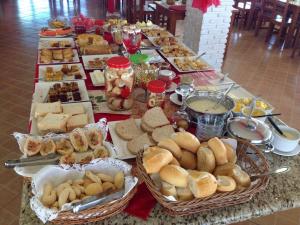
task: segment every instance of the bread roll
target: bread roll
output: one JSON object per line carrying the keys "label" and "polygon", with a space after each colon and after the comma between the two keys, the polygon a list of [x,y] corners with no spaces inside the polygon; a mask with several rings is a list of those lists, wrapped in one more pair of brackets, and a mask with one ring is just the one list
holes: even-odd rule
{"label": "bread roll", "polygon": [[229,192],[235,190],[236,186],[236,182],[235,181],[232,177],[226,176],[217,176],[216,179],[217,177],[217,182],[218,186],[217,187],[217,191],[222,192]]}
{"label": "bread roll", "polygon": [[197,162],[196,155],[188,151],[183,150],[182,152],[182,156],[180,160],[179,161],[179,162],[182,167],[186,169],[190,169],[192,170],[196,168],[197,164]]}
{"label": "bread roll", "polygon": [[169,150],[174,156],[175,157],[178,159],[180,159],[182,155],[182,152],[180,148],[176,143],[176,142],[169,138],[167,138],[162,140],[158,143],[158,145],[159,147]]}
{"label": "bread roll", "polygon": [[199,147],[208,147],[208,142],[201,142]]}
{"label": "bread roll", "polygon": [[189,187],[195,198],[201,198],[209,196],[215,193],[217,189],[217,181],[215,177],[211,174],[207,172],[197,171],[189,171],[188,182]]}
{"label": "bread roll", "polygon": [[161,180],[169,183],[177,187],[187,187],[188,181],[188,173],[186,170],[179,166],[173,165],[166,165],[161,169],[159,173]]}
{"label": "bread roll", "polygon": [[175,165],[180,166],[180,164],[176,158],[174,156],[172,160],[169,164],[171,165]]}
{"label": "bread roll", "polygon": [[143,161],[143,165],[145,169],[148,174],[155,173],[159,172],[162,167],[168,164],[172,161],[173,157],[173,155],[167,150],[154,146],[155,147],[150,147],[144,152]]}
{"label": "bread roll", "polygon": [[173,133],[171,137],[177,144],[180,147],[184,149],[193,152],[191,153],[196,153],[200,145],[200,143],[196,136],[188,132],[176,132],[178,133]]}
{"label": "bread roll", "polygon": [[230,144],[224,142],[224,144],[226,148],[226,150],[228,162],[235,163],[236,163],[237,160],[237,156],[235,151]]}
{"label": "bread roll", "polygon": [[250,176],[244,171],[239,167],[235,167],[233,170],[232,178],[235,180],[238,186],[247,187],[249,187],[251,183]]}
{"label": "bread roll", "polygon": [[177,187],[176,189],[177,193],[177,199],[180,201],[185,201],[192,200],[194,198],[193,194],[189,188],[188,187],[184,188],[181,188]]}
{"label": "bread roll", "polygon": [[218,165],[222,165],[227,163],[228,162],[227,155],[227,151],[225,146],[221,140],[219,138],[215,137],[208,141],[208,145],[209,147],[213,152],[216,160],[216,164]]}
{"label": "bread roll", "polygon": [[160,190],[163,195],[168,196],[172,196],[176,197],[177,194],[175,186],[166,182],[163,182],[162,180],[161,185],[162,183],[161,188]]}
{"label": "bread roll", "polygon": [[213,174],[216,176],[220,175],[223,176],[232,176],[233,174],[233,170],[236,166],[237,167],[239,166],[233,163],[228,163],[226,164],[225,164],[221,166],[217,166],[215,169]]}
{"label": "bread roll", "polygon": [[200,171],[204,171],[212,173],[215,168],[216,164],[215,159],[215,157],[212,151],[212,150],[206,147],[200,147],[197,152],[197,169]]}

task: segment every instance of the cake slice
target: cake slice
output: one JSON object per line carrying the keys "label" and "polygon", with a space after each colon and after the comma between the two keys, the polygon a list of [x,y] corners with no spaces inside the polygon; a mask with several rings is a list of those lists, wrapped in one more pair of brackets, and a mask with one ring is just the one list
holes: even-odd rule
{"label": "cake slice", "polygon": [[37,103],[35,104],[35,108],[34,117],[37,118],[41,116],[44,116],[48,114],[49,113],[61,113],[62,111],[62,107],[60,102],[55,102],[51,103]]}
{"label": "cake slice", "polygon": [[62,105],[63,113],[72,115],[73,117],[73,115],[84,114],[85,112],[85,110],[82,104],[80,103],[76,104],[76,103],[74,104],[64,104]]}
{"label": "cake slice", "polygon": [[44,134],[50,132],[61,133],[66,132],[66,126],[67,122],[70,117],[70,115],[66,114],[60,114],[48,113],[43,119],[39,120],[38,121],[37,126],[40,132]]}
{"label": "cake slice", "polygon": [[76,128],[82,128],[89,123],[88,116],[87,114],[77,114],[79,115],[74,115],[70,117],[70,118],[67,122],[67,131],[71,131]]}

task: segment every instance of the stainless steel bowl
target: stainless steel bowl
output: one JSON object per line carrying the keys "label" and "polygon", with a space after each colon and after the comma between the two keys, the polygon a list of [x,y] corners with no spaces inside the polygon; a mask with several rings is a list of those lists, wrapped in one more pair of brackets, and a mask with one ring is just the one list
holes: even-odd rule
{"label": "stainless steel bowl", "polygon": [[223,113],[212,113],[206,112],[196,111],[189,107],[189,104],[194,101],[206,99],[213,101],[217,103],[220,98],[221,100],[222,94],[221,92],[197,91],[195,92],[194,92],[185,99],[185,104],[186,108],[185,110],[193,122],[196,122],[198,116],[204,116],[202,115],[216,117],[221,117],[225,120],[228,118],[231,113],[232,109],[235,107],[235,103],[233,99],[231,97],[227,96],[225,97],[224,101],[219,104],[223,105],[227,110],[227,111]]}

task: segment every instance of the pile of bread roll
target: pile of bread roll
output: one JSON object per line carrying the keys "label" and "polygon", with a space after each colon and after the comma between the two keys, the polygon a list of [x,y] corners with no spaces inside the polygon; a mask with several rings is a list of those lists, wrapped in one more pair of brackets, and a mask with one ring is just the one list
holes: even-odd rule
{"label": "pile of bread roll", "polygon": [[80,179],[70,180],[65,181],[67,182],[62,183],[55,187],[49,182],[45,183],[43,189],[43,193],[40,199],[43,205],[54,210],[60,210],[64,204],[69,203],[73,203],[78,202],[86,198],[103,193],[109,194],[123,188],[124,184],[124,173],[121,171],[117,172],[114,177],[103,173],[95,173],[91,171],[86,171],[84,177]]}
{"label": "pile of bread roll", "polygon": [[236,164],[237,158],[235,150],[228,144],[216,137],[200,144],[199,140],[192,134],[188,132],[178,132],[171,135],[171,138],[167,138],[160,141],[156,146],[150,147],[144,151],[143,158],[143,166],[154,182],[160,189],[161,193],[166,196],[172,196],[179,200],[188,200],[210,196],[217,192],[230,192],[239,189],[243,189],[249,187],[251,182],[249,175]]}

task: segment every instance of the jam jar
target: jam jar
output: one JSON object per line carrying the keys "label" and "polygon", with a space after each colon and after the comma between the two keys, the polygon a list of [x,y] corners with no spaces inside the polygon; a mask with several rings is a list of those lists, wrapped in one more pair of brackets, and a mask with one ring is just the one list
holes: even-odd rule
{"label": "jam jar", "polygon": [[147,86],[148,94],[147,104],[149,108],[156,107],[154,106],[158,106],[162,107],[164,103],[165,93],[166,87],[166,83],[160,80],[153,80],[149,82]]}
{"label": "jam jar", "polygon": [[133,104],[133,100],[132,93],[134,82],[134,72],[131,66],[131,64],[128,58],[120,56],[116,56],[111,58],[107,60],[107,65],[105,71],[105,78],[106,96],[108,107],[112,110],[119,111],[131,109]]}

